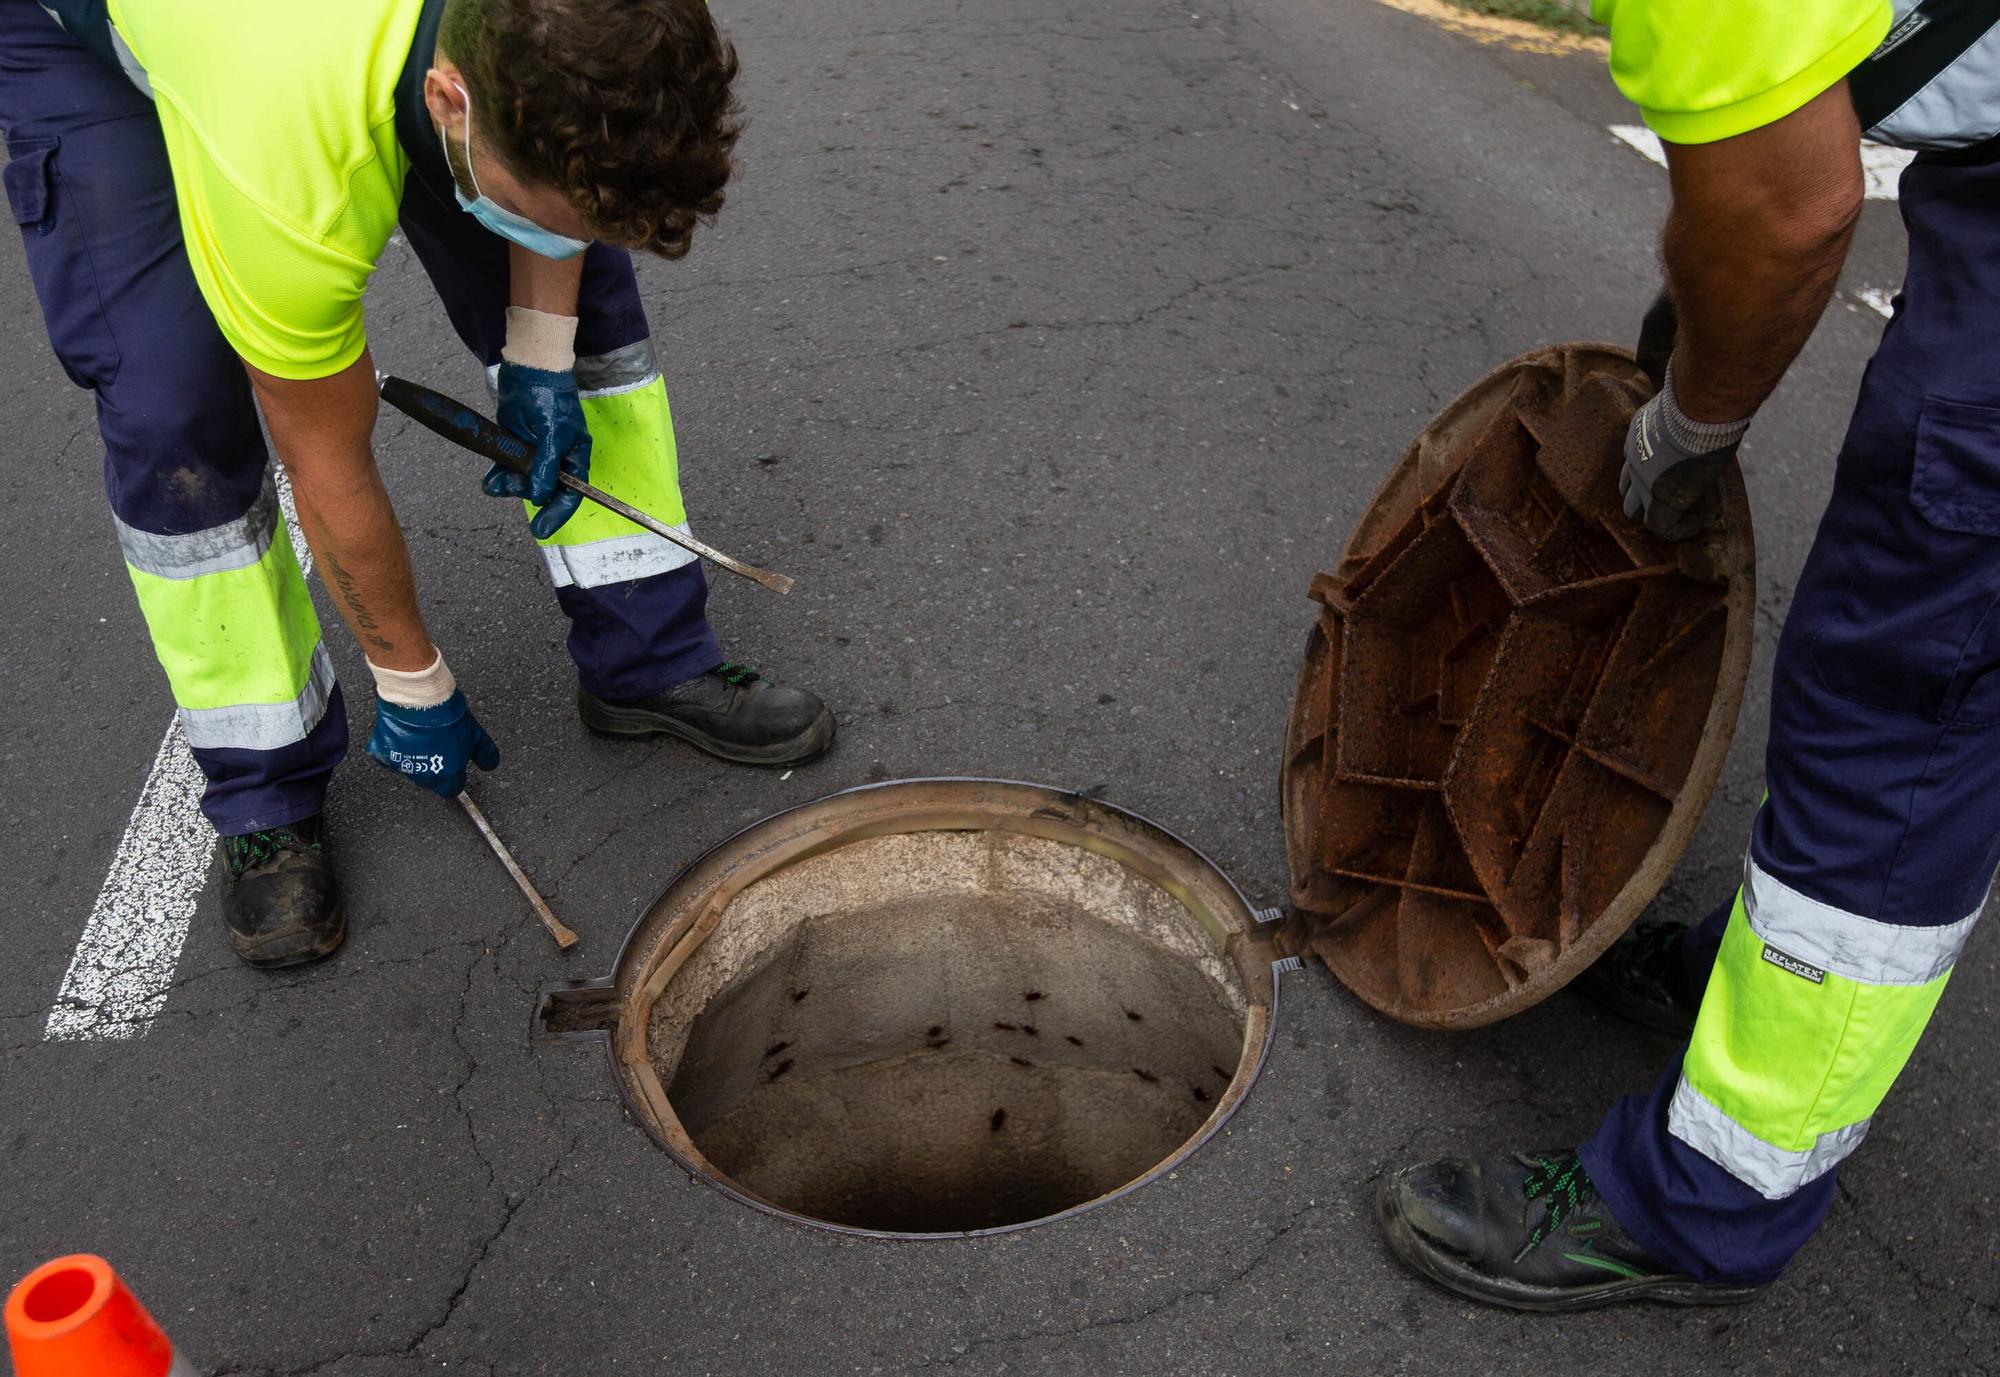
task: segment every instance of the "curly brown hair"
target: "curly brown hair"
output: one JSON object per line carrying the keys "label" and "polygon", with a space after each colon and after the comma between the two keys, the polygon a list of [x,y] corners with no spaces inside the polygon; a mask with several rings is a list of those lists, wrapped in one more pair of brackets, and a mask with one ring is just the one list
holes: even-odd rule
{"label": "curly brown hair", "polygon": [[711,221],[723,205],[734,146],[742,130],[741,109],[730,88],[739,68],[733,47],[719,32],[703,0],[450,0],[440,24],[439,47],[461,69],[475,93],[479,132],[516,176],[558,187],[599,239],[675,259],[688,253],[697,222]]}

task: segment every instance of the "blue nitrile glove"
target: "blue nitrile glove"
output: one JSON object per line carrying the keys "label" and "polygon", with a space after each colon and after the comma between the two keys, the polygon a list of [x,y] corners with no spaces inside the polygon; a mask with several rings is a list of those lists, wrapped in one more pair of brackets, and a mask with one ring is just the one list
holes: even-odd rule
{"label": "blue nitrile glove", "polygon": [[483,482],[487,494],[525,499],[540,508],[531,521],[531,530],[539,540],[552,536],[580,506],[582,496],[559,486],[559,472],[567,472],[582,480],[588,477],[592,440],[585,420],[573,371],[553,371],[502,361],[498,375],[498,424],[535,446],[530,474],[525,478],[495,464]]}
{"label": "blue nitrile glove", "polygon": [[435,706],[419,708],[393,704],[377,696],[375,724],[367,746],[367,755],[444,798],[452,798],[464,790],[469,763],[477,763],[484,771],[497,768],[500,758],[497,746],[473,716],[463,692],[455,689],[449,698]]}

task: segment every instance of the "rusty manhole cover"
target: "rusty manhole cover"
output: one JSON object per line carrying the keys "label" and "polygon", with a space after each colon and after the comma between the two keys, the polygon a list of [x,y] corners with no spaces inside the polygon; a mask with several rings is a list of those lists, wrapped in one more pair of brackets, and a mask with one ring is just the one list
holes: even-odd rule
{"label": "rusty manhole cover", "polygon": [[1722,769],[1742,697],[1752,642],[1755,549],[1741,472],[1732,464],[1706,538],[1678,546],[1656,540],[1622,515],[1616,481],[1625,423],[1651,387],[1625,350],[1573,344],[1535,351],[1483,378],[1428,426],[1388,477],[1335,567],[1312,582],[1321,609],[1307,646],[1289,726],[1282,786],[1294,913],[1279,933],[1280,949],[1319,957],[1365,1001],[1397,1019],[1424,1026],[1477,1026],[1519,1011],[1558,989],[1614,941],[1653,897],[1686,845]]}

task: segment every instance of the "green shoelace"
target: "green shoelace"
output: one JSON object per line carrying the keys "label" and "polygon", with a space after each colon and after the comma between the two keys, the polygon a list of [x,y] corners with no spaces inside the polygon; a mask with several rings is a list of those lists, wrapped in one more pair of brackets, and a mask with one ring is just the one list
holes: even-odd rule
{"label": "green shoelace", "polygon": [[729,685],[739,687],[759,680],[762,676],[752,668],[731,662],[725,661],[716,670]]}
{"label": "green shoelace", "polygon": [[1517,1263],[1541,1244],[1575,1212],[1597,1196],[1597,1191],[1574,1152],[1550,1157],[1536,1154],[1537,1169],[1524,1184],[1523,1193],[1527,1200],[1546,1200],[1546,1208],[1542,1218],[1529,1233],[1526,1241],[1512,1260]]}
{"label": "green shoelace", "polygon": [[266,864],[284,850],[318,851],[320,843],[307,841],[288,828],[276,828],[243,835],[222,837],[226,862],[233,877],[240,877],[247,869]]}

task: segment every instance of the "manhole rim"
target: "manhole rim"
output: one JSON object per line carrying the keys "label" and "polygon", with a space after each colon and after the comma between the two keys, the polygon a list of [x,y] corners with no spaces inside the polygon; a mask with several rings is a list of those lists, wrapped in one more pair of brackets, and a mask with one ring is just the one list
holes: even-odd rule
{"label": "manhole rim", "polygon": [[[763,1214],[808,1228],[854,1237],[906,1242],[938,1242],[998,1236],[1066,1221],[1123,1198],[1181,1167],[1220,1132],[1241,1108],[1263,1073],[1276,1039],[1281,974],[1298,963],[1277,953],[1261,929],[1277,912],[1257,906],[1210,856],[1177,833],[1139,812],[1079,791],[1025,781],[981,776],[916,776],[852,786],[786,807],[740,828],[684,863],[657,896],[641,906],[606,976],[547,986],[538,1002],[534,1024],[542,1040],[603,1040],[623,1106],[651,1141],[697,1182]],[[714,929],[688,944],[701,915],[666,916],[688,905],[677,893],[696,884],[703,872],[763,834],[781,834],[811,812],[843,812],[860,802],[919,790],[931,794],[946,790],[987,790],[1021,794],[1041,806],[1018,816],[1046,818],[1045,808],[1070,809],[1069,824],[1089,836],[1092,813],[1181,853],[1181,858],[1230,902],[1230,931],[1216,953],[1244,978],[1247,998],[1243,1052],[1214,1108],[1196,1131],[1153,1166],[1115,1189],[1052,1214],[982,1229],[938,1232],[906,1232],[858,1227],[802,1213],[755,1194],[713,1165],[685,1135],[668,1131],[680,1123],[650,1062],[632,1053],[634,1037],[641,1047],[657,992],[640,1002],[641,987],[678,948],[698,946]],[[581,1031],[548,1034],[549,1016],[559,1004],[570,1001],[598,1012]],[[938,830],[920,825],[875,834]],[[804,858],[788,855],[780,866]]]}

